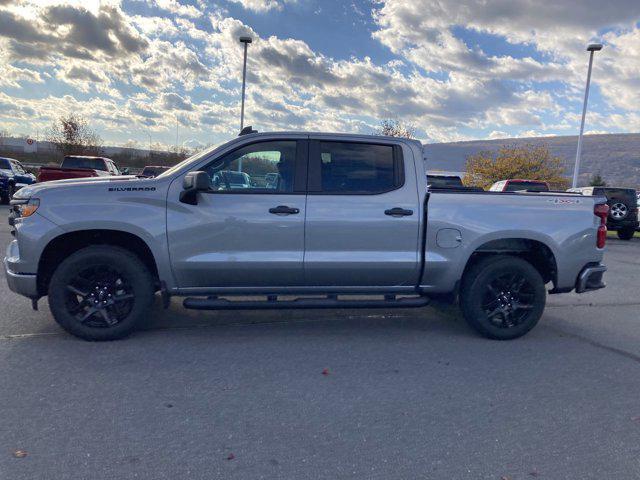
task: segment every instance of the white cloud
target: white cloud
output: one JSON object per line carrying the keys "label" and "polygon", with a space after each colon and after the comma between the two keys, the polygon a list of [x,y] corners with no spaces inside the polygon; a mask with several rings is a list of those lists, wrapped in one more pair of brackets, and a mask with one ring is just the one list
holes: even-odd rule
{"label": "white cloud", "polygon": [[[197,2],[198,7],[176,0],[140,0],[152,7],[132,16],[125,12],[118,1],[81,4],[77,2],[17,0],[9,7],[0,7],[0,63],[4,73],[0,85],[15,88],[31,82],[48,83],[50,75],[92,99],[82,103],[73,97],[1,100],[20,120],[28,107],[39,113],[32,121],[38,123],[69,108],[91,114],[99,107],[98,123],[109,132],[130,132],[133,127],[169,132],[175,129],[176,115],[181,124],[199,132],[231,132],[237,130],[239,82],[242,65],[242,47],[236,39],[246,33],[254,38],[249,54],[247,117],[259,129],[309,129],[371,132],[382,118],[399,118],[416,124],[425,139],[441,141],[468,138],[470,131],[489,131],[491,136],[530,131],[543,132],[569,131],[580,119],[570,105],[580,105],[587,59],[583,44],[606,27],[605,48],[596,59],[593,80],[606,104],[599,114],[590,114],[587,128],[621,130],[640,129],[637,112],[640,101],[640,30],[633,22],[640,17],[640,3],[612,0],[598,12],[576,9],[568,16],[566,5],[548,0],[477,0],[463,3],[452,0],[387,0],[376,3],[374,39],[389,48],[396,58],[382,64],[364,56],[336,60],[313,48],[303,40],[266,34],[261,36],[248,25],[219,11],[209,15],[210,25],[202,25],[201,11],[212,11],[205,2]],[[502,45],[515,44],[520,55],[486,53],[481,46],[464,43],[460,27]],[[267,13],[284,8],[286,0],[236,0],[247,9]],[[0,112],[0,124],[10,121]]]}
{"label": "white cloud", "polygon": [[257,12],[266,12],[272,10],[281,10],[284,3],[292,3],[296,0],[283,0],[285,1],[277,0],[230,0],[230,1],[241,4],[245,9],[251,10]]}
{"label": "white cloud", "polygon": [[161,9],[180,16],[195,18],[202,16],[202,12],[192,5],[183,4],[176,0],[147,0],[147,4],[148,3]]}

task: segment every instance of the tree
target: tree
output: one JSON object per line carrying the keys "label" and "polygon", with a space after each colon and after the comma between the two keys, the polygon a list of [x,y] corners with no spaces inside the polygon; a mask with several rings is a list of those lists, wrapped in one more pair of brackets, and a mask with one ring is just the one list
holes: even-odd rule
{"label": "tree", "polygon": [[565,170],[561,158],[552,156],[547,146],[537,146],[528,144],[519,146],[515,145],[502,147],[496,152],[482,152],[469,156],[466,163],[466,173],[463,180],[466,185],[487,188],[497,181],[517,178],[543,181],[548,182],[552,189],[567,189],[569,181],[564,175]]}
{"label": "tree", "polygon": [[60,151],[65,155],[99,155],[101,148],[102,140],[98,134],[89,126],[88,122],[84,117],[72,113],[67,116],[60,116],[52,125],[47,133],[47,140],[55,144]]}
{"label": "tree", "polygon": [[380,122],[380,128],[374,132],[377,135],[399,137],[407,138],[411,139],[415,138],[415,132],[416,128],[414,125],[406,123],[396,119],[385,119]]}
{"label": "tree", "polygon": [[601,176],[600,174],[596,174],[591,177],[589,185],[592,186],[597,186],[602,187],[606,186],[606,182],[605,181]]}

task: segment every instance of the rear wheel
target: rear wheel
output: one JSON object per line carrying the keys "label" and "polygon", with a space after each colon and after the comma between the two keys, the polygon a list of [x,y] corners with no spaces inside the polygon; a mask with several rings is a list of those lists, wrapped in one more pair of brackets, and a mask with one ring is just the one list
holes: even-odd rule
{"label": "rear wheel", "polygon": [[462,280],[460,303],[463,315],[468,324],[477,331],[488,338],[503,340],[513,339],[524,335],[537,324],[544,310],[546,299],[546,294],[544,282],[540,274],[531,264],[520,258],[509,256],[494,256],[481,260],[469,269]]}
{"label": "rear wheel", "polygon": [[619,239],[624,240],[629,240],[633,237],[635,233],[635,229],[622,229],[617,231],[617,235]]}
{"label": "rear wheel", "polygon": [[91,246],[74,253],[62,262],[52,276],[48,292],[50,309],[57,323],[70,333],[86,340],[100,341],[120,339],[131,333],[151,308],[154,296],[154,279],[140,259],[127,250],[112,246]]}

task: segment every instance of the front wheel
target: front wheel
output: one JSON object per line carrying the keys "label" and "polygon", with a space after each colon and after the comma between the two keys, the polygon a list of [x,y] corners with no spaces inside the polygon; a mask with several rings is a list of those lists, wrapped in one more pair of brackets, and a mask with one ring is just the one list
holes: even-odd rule
{"label": "front wheel", "polygon": [[460,304],[463,315],[468,324],[477,331],[488,338],[506,340],[517,338],[527,333],[537,324],[544,310],[546,299],[545,284],[539,272],[528,262],[520,258],[511,256],[497,256],[484,258],[470,268],[463,278],[460,296]]}
{"label": "front wheel", "polygon": [[120,339],[131,333],[151,308],[154,296],[154,279],[147,268],[139,258],[123,248],[112,246],[91,246],[76,252],[63,261],[55,271],[51,279],[48,292],[50,309],[57,323],[68,332],[84,340],[101,341]]}
{"label": "front wheel", "polygon": [[634,229],[622,229],[617,231],[617,235],[619,239],[624,240],[631,240],[633,237],[635,233]]}

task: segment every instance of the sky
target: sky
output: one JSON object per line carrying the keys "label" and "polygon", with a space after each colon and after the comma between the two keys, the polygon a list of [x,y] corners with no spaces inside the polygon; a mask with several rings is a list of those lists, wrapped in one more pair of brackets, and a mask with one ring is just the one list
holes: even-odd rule
{"label": "sky", "polygon": [[640,1],[636,0],[227,0],[0,0],[0,130],[42,139],[56,117],[73,113],[83,115],[108,145],[146,146],[150,143],[194,147],[226,141],[239,133],[242,56],[241,34],[253,37],[248,56],[246,123],[259,131],[304,130],[372,133],[383,119],[396,119],[415,125],[417,137],[426,142],[574,134],[578,133],[588,62],[587,44],[597,40],[605,45],[595,58],[586,131],[592,133],[640,132]]}

